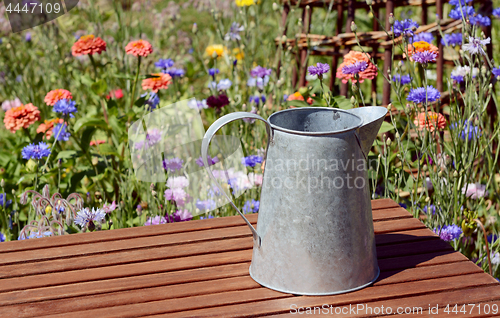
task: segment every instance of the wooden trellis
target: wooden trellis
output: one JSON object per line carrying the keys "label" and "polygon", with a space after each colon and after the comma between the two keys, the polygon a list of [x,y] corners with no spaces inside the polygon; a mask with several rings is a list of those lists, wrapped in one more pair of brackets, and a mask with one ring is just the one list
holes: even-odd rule
{"label": "wooden trellis", "polygon": [[[282,15],[282,24],[284,28],[284,35],[287,35],[286,23],[291,7],[299,7],[302,11],[302,33],[283,42],[281,38],[276,38],[276,44],[288,47],[297,45],[298,51],[296,58],[298,67],[294,68],[292,85],[302,87],[306,84],[307,62],[308,55],[321,55],[332,56],[331,66],[332,74],[330,81],[330,88],[334,89],[335,79],[335,72],[338,66],[338,59],[349,52],[350,48],[356,45],[355,35],[349,30],[357,10],[370,10],[365,0],[360,1],[350,0],[283,0],[284,8]],[[462,28],[461,20],[448,19],[443,17],[443,0],[373,0],[372,6],[375,18],[380,18],[381,9],[385,9],[385,29],[390,31],[389,15],[394,12],[394,7],[407,6],[418,6],[422,8],[421,17],[421,25],[415,33],[428,32],[436,32],[437,45],[441,53],[436,61],[437,75],[437,89],[443,92],[443,67],[446,62],[444,58],[443,47],[438,29],[440,26],[444,33],[451,33]],[[375,61],[383,59],[383,71],[386,75],[392,63],[392,41],[385,31],[380,31],[378,20],[373,18],[373,31],[369,32],[358,33],[358,39],[361,45],[370,48],[370,53]],[[327,8],[334,5],[337,14],[335,35],[318,35],[309,33],[313,8]],[[384,79],[382,104],[386,105],[390,103],[391,84]],[[429,9],[432,5],[436,7],[436,13],[439,18],[439,25],[435,22],[429,23]],[[492,6],[492,0],[482,1],[481,11],[491,14]],[[347,96],[348,90],[348,84],[342,84],[340,90],[341,95]],[[372,94],[377,94],[377,82],[375,78],[371,83]],[[482,28],[486,36],[491,36],[491,26]],[[487,48],[488,55],[492,57],[492,47],[490,44]],[[344,11],[347,11],[347,19],[344,25]],[[401,55],[395,55],[394,59],[404,59]],[[402,41],[399,37],[396,41]]]}

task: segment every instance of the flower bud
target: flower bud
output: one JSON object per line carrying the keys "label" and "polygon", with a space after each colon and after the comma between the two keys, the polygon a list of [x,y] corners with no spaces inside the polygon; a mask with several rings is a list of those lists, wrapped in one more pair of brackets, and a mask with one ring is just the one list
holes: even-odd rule
{"label": "flower bud", "polygon": [[392,141],[390,137],[386,140],[386,145],[389,147],[391,145]]}
{"label": "flower bud", "polygon": [[353,20],[351,23],[351,26],[350,27],[352,32],[356,32],[357,28],[357,26]]}
{"label": "flower bud", "polygon": [[108,221],[109,226],[110,228],[113,224],[113,221],[111,219]]}
{"label": "flower bud", "polygon": [[371,0],[366,0],[366,4],[369,6],[371,6],[373,1]]}
{"label": "flower bud", "polygon": [[389,112],[392,110],[392,103],[389,103],[387,107],[386,107]]}
{"label": "flower bud", "polygon": [[193,23],[192,29],[192,33],[195,34],[198,32],[198,28],[196,23]]}
{"label": "flower bud", "polygon": [[352,83],[352,91],[355,95],[356,94],[359,92],[358,86],[356,84]]}
{"label": "flower bud", "polygon": [[438,177],[441,178],[442,178],[443,174],[443,172],[441,171],[438,172]]}
{"label": "flower bud", "polygon": [[425,163],[422,168],[422,171],[427,171],[428,169],[428,167]]}
{"label": "flower bud", "polygon": [[398,131],[397,133],[396,131],[395,138],[399,140],[400,139],[400,135]]}
{"label": "flower bud", "polygon": [[351,97],[350,101],[353,106],[356,105],[356,100],[354,96],[351,96]]}
{"label": "flower bud", "polygon": [[453,176],[454,178],[458,178],[459,174],[458,175],[458,171],[455,170],[453,173]]}
{"label": "flower bud", "polygon": [[393,25],[395,21],[393,13],[390,13],[389,17],[389,21],[390,25]]}
{"label": "flower bud", "polygon": [[157,196],[157,192],[154,190],[151,191],[153,197],[156,197]]}
{"label": "flower bud", "polygon": [[493,87],[492,83],[489,84],[489,89],[491,90]]}
{"label": "flower bud", "polygon": [[281,41],[283,44],[286,43],[287,39],[287,37],[288,36],[284,35],[281,37]]}
{"label": "flower bud", "polygon": [[1,179],[0,182],[0,187],[4,188],[5,187],[5,183],[4,179]]}
{"label": "flower bud", "polygon": [[274,11],[278,11],[280,7],[277,3],[274,2],[272,6],[272,7]]}
{"label": "flower bud", "polygon": [[219,56],[218,55],[216,51],[215,50],[212,54],[212,58],[215,59]]}
{"label": "flower bud", "polygon": [[427,203],[430,202],[430,197],[427,196],[425,199],[426,204]]}
{"label": "flower bud", "polygon": [[247,106],[245,103],[242,105],[242,110],[246,110]]}

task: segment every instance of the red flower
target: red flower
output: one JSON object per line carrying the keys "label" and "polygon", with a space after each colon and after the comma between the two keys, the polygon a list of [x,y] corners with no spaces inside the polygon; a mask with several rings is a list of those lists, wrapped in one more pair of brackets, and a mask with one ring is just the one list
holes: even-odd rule
{"label": "red flower", "polygon": [[211,96],[208,98],[207,99],[207,104],[209,107],[219,109],[227,105],[229,105],[229,100],[227,96],[223,94],[222,94],[218,96]]}
{"label": "red flower", "polygon": [[73,44],[72,49],[72,55],[75,56],[85,55],[100,54],[104,51],[106,51],[106,42],[99,37],[95,37],[95,36],[91,34],[89,35],[85,35],[81,37]]}
{"label": "red flower", "polygon": [[112,98],[119,99],[123,97],[124,95],[122,89],[117,89],[112,91],[105,97],[108,99]]}
{"label": "red flower", "polygon": [[142,82],[142,88],[145,90],[150,89],[154,92],[157,93],[159,89],[167,89],[168,87],[171,83],[171,76],[167,74],[161,73],[156,73],[154,74],[150,74],[155,77],[153,77],[144,79]]}

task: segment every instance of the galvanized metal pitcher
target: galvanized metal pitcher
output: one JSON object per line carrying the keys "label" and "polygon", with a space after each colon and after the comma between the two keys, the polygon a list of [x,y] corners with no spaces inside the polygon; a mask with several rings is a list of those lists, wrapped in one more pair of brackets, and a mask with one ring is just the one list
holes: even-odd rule
{"label": "galvanized metal pitcher", "polygon": [[375,245],[371,206],[366,167],[367,155],[387,112],[386,108],[373,106],[346,110],[313,107],[289,109],[272,114],[267,121],[256,114],[241,112],[228,114],[215,121],[205,134],[201,150],[203,162],[213,181],[219,186],[208,165],[207,158],[209,144],[214,135],[222,126],[237,119],[248,118],[259,119],[267,124],[268,145],[257,226],[257,231],[226,194],[227,199],[243,218],[253,233],[254,242],[252,262],[249,270],[252,278],[261,285],[282,292],[304,295],[328,295],[348,292],[363,288],[376,280],[379,274]]}

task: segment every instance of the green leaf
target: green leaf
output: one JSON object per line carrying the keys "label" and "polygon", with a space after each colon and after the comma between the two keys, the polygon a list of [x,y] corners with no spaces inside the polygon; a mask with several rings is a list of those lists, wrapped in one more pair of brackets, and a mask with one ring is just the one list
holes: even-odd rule
{"label": "green leaf", "polygon": [[308,107],[310,106],[307,102],[298,100],[291,100],[293,101],[288,101],[284,104],[288,106],[303,107]]}
{"label": "green leaf", "polygon": [[100,80],[96,82],[95,82],[91,85],[91,89],[96,95],[100,96],[104,94],[106,92],[107,88],[107,84],[104,80]]}
{"label": "green leaf", "polygon": [[104,119],[95,118],[83,117],[76,122],[73,128],[74,128],[75,132],[78,132],[81,128],[89,126],[95,127],[99,127],[105,129],[109,128]]}
{"label": "green leaf", "polygon": [[28,219],[28,218],[25,211],[21,211],[19,214],[19,220],[24,222],[25,221],[29,220]]}
{"label": "green leaf", "polygon": [[90,143],[94,134],[96,130],[95,127],[88,127],[83,131],[81,139],[82,149],[85,153],[87,151],[90,145]]}
{"label": "green leaf", "polygon": [[380,129],[379,130],[378,134],[384,133],[392,130],[395,128],[392,124],[384,121],[382,124]]}
{"label": "green leaf", "polygon": [[77,152],[78,151],[70,150],[64,150],[66,151],[61,151],[56,158],[57,159],[66,159],[71,158],[76,156]]}
{"label": "green leaf", "polygon": [[339,96],[341,95],[337,96],[334,96],[332,99],[335,104],[341,109],[350,109],[353,107],[350,101],[350,100],[343,96]]}
{"label": "green leaf", "polygon": [[101,154],[106,155],[118,155],[115,148],[111,145],[109,143],[99,144],[99,150]]}

